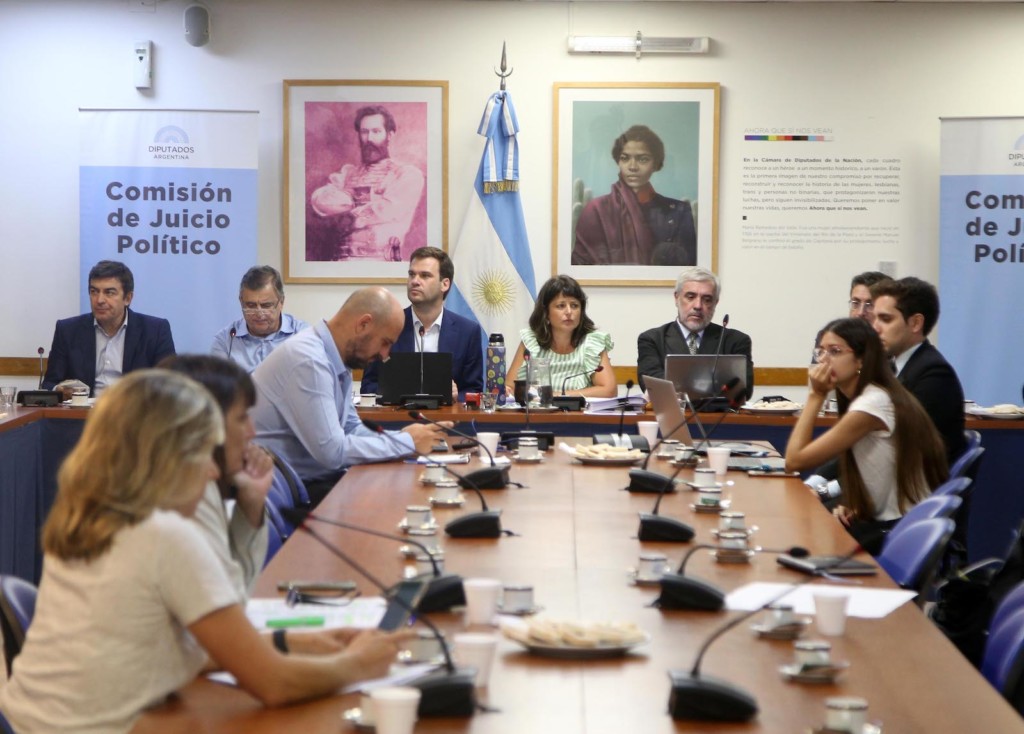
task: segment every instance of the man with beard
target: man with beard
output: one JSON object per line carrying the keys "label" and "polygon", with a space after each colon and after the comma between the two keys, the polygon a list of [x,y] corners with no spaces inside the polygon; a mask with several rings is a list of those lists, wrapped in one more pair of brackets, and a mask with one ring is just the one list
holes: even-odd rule
{"label": "man with beard", "polygon": [[424,190],[424,175],[415,166],[397,163],[390,158],[389,145],[397,130],[395,119],[383,105],[361,107],[355,114],[354,126],[359,135],[361,165],[345,164],[340,171],[329,176],[329,183],[315,190],[310,200],[313,210],[322,217],[336,217],[339,237],[337,259],[360,258],[397,261],[402,259],[402,245]]}
{"label": "man with beard", "polygon": [[298,333],[274,350],[252,374],[259,398],[251,414],[256,427],[258,442],[287,461],[304,481],[314,506],[328,493],[349,465],[391,460],[414,452],[427,453],[444,436],[441,428],[432,425],[414,424],[383,436],[363,426],[352,403],[352,370],[365,368],[372,359],[387,357],[404,324],[404,313],[397,299],[382,287],[372,287],[355,291],[334,316]]}
{"label": "man with beard", "polygon": [[[423,247],[412,252],[408,272],[407,295],[411,305],[405,309],[405,324],[392,352],[446,352],[452,354],[452,400],[464,400],[466,392],[481,392],[484,388],[481,331],[479,323],[444,308],[444,301],[450,291],[454,276],[454,266],[448,254],[439,248]],[[374,362],[364,372],[360,390],[364,393],[377,392],[379,384],[379,363]]]}

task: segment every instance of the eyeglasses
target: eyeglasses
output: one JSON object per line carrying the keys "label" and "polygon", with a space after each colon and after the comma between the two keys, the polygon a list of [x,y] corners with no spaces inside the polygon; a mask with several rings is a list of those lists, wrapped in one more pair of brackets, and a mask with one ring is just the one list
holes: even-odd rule
{"label": "eyeglasses", "polygon": [[292,608],[299,604],[317,604],[329,606],[341,607],[348,606],[356,598],[360,596],[360,592],[354,589],[349,591],[347,590],[340,595],[322,595],[303,592],[293,587],[288,589],[285,600],[286,607]]}
{"label": "eyeglasses", "polygon": [[821,361],[826,356],[832,358],[836,358],[847,352],[852,352],[853,350],[849,348],[845,348],[837,346],[827,348],[821,347],[816,348],[813,353],[816,360]]}
{"label": "eyeglasses", "polygon": [[261,312],[272,312],[277,309],[280,304],[280,301],[276,301],[272,302],[257,303],[253,302],[246,302],[242,303],[242,312],[250,314]]}
{"label": "eyeglasses", "polygon": [[873,312],[873,301],[863,301],[856,299],[852,299],[848,302],[851,311],[859,312],[862,308],[865,313],[869,313]]}

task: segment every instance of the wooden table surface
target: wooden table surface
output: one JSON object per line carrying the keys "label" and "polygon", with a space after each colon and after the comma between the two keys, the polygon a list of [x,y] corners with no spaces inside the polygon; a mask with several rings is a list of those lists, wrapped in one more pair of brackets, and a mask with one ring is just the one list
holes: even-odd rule
{"label": "wooden table surface", "polygon": [[[640,543],[636,538],[638,512],[650,510],[654,497],[623,492],[627,469],[575,465],[563,454],[549,452],[542,465],[515,465],[511,476],[528,487],[486,492],[488,503],[503,510],[502,526],[519,534],[495,540],[444,539],[447,572],[533,584],[537,601],[551,618],[633,621],[652,635],[652,641],[622,660],[568,661],[534,657],[502,638],[489,687],[480,698],[501,711],[463,719],[422,720],[415,729],[424,732],[542,732],[612,734],[682,731],[794,733],[822,723],[825,697],[856,694],[870,700],[870,719],[883,721],[885,732],[1024,732],[1023,722],[911,602],[882,620],[850,619],[845,637],[833,639],[834,657],[852,663],[848,673],[836,685],[810,686],[784,682],[776,669],[793,658],[792,643],[756,639],[745,622],[722,637],[706,656],[701,672],[739,684],[757,697],[761,712],[746,725],[675,722],[667,715],[668,669],[689,668],[702,641],[732,613],[664,612],[648,607],[657,590],[629,585],[626,572],[643,550],[663,550],[675,565],[689,545]],[[356,696],[341,696],[269,711],[238,690],[199,679],[168,704],[144,715],[135,732],[303,732],[307,734],[344,731],[341,713],[356,704]],[[755,543],[770,549],[801,544],[817,554],[848,552],[853,542],[798,480],[754,479],[730,471],[732,505],[759,527]],[[424,502],[430,491],[418,482],[419,467],[399,463],[353,468],[321,505],[319,514],[394,532],[407,504]],[[255,596],[276,595],[276,581],[296,578],[355,579],[366,595],[376,591],[304,533],[292,537],[260,576]],[[717,565],[706,550],[695,553],[686,572],[728,590],[756,580],[789,582],[804,578],[777,566],[774,555],[757,555],[749,565]],[[386,581],[399,580],[404,566],[394,543],[321,524],[316,527]],[[698,541],[709,542],[718,517],[692,512],[693,493],[681,492],[664,500],[661,511],[695,526]],[[439,614],[432,617],[450,635],[462,628],[460,614]],[[462,510],[434,510],[441,526]],[[866,584],[892,587],[883,573]],[[656,460],[651,467],[666,473],[670,466]],[[468,495],[465,510],[475,509],[475,499]]]}

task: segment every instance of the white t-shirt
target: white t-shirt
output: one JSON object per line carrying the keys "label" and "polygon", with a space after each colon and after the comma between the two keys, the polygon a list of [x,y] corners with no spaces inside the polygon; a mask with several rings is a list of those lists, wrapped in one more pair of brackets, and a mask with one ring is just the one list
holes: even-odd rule
{"label": "white t-shirt", "polygon": [[885,521],[897,519],[903,515],[898,506],[895,445],[892,433],[895,427],[895,413],[892,401],[888,393],[877,385],[869,384],[860,395],[850,403],[848,411],[864,412],[881,420],[886,425],[886,430],[871,431],[851,448],[865,487],[875,507],[875,520]]}
{"label": "white t-shirt", "polygon": [[60,560],[46,555],[35,613],[22,651],[15,660],[12,677],[0,692],[0,706],[18,734],[65,731],[93,734],[128,731],[143,708],[155,704],[196,677],[208,656],[187,630],[187,626],[216,610],[243,602],[196,524],[173,512],[157,511],[141,522],[118,532],[109,551],[89,562]]}
{"label": "white t-shirt", "polygon": [[192,518],[204,532],[211,547],[220,560],[241,598],[247,598],[265,560],[268,546],[268,530],[266,517],[260,528],[252,527],[241,511],[235,505],[229,519],[228,512],[216,483],[211,481],[207,486]]}

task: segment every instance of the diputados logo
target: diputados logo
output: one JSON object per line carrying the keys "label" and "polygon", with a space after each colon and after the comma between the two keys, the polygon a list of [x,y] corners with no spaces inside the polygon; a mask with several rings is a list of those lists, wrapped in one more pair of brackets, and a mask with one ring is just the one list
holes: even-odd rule
{"label": "diputados logo", "polygon": [[1024,135],[1020,135],[1015,142],[1012,151],[1008,153],[1008,159],[1014,167],[1024,167]]}
{"label": "diputados logo", "polygon": [[190,144],[188,133],[180,127],[172,125],[161,127],[155,134],[153,143],[148,146],[148,151],[154,159],[171,160],[189,160],[195,153],[195,147]]}

